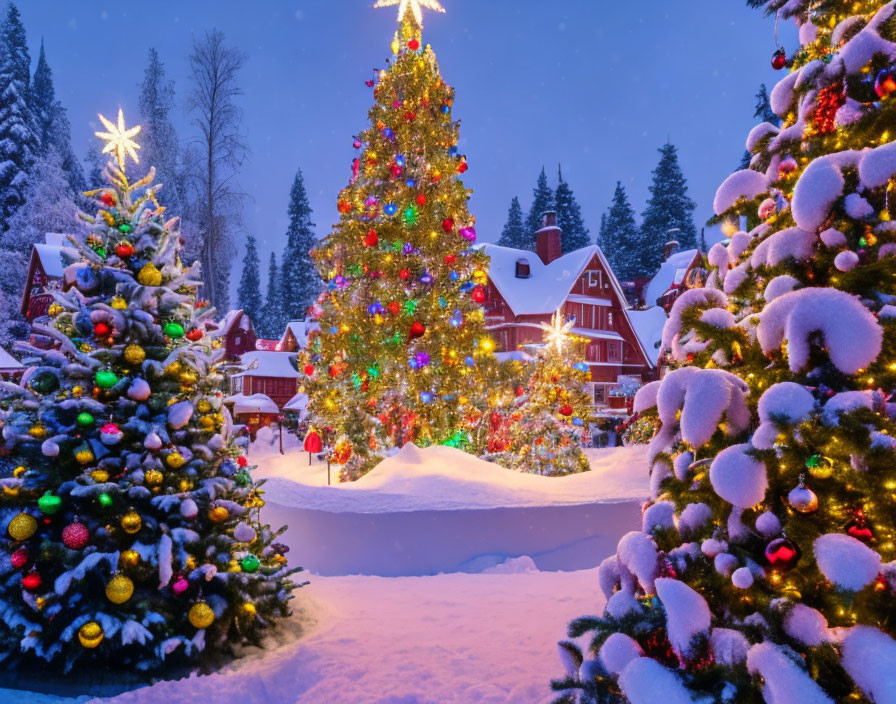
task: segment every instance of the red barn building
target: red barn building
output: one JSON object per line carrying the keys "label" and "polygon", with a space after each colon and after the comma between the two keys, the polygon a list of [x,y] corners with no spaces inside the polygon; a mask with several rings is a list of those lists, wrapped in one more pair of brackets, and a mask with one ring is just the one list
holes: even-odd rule
{"label": "red barn building", "polygon": [[241,355],[240,365],[243,370],[230,376],[231,394],[242,394],[247,397],[262,394],[268,397],[281,409],[297,394],[299,374],[297,367],[297,355],[293,353],[272,351],[251,351]]}
{"label": "red barn building", "polygon": [[706,279],[707,272],[704,266],[702,253],[697,249],[676,251],[667,244],[664,261],[656,275],[647,284],[644,289],[644,299],[647,306],[660,306],[668,313],[679,295],[690,288],[702,287]]}
{"label": "red barn building", "polygon": [[575,319],[574,333],[588,340],[585,362],[590,368],[595,404],[602,405],[622,377],[635,377],[645,381],[655,377],[657,352],[653,344],[651,326],[634,323],[623,291],[599,246],[590,246],[561,256],[562,233],[556,222],[556,213],[549,212],[544,215],[544,227],[536,233],[536,253],[486,244],[482,248],[490,258],[489,277],[484,304],[487,328],[495,341],[497,351],[512,352],[530,344],[540,344],[544,336],[540,324],[549,323],[552,314],[560,308],[566,317]]}
{"label": "red barn building", "polygon": [[63,289],[63,280],[64,270],[68,262],[77,261],[80,257],[74,248],[65,246],[65,235],[57,233],[46,233],[45,242],[33,245],[21,305],[21,312],[29,322],[46,315],[49,307],[53,300],[52,291]]}
{"label": "red barn building", "polygon": [[239,359],[245,353],[256,350],[257,338],[252,320],[243,310],[231,310],[218,325],[216,329],[210,331],[208,336],[220,339],[225,350],[225,355],[228,360],[234,361]]}

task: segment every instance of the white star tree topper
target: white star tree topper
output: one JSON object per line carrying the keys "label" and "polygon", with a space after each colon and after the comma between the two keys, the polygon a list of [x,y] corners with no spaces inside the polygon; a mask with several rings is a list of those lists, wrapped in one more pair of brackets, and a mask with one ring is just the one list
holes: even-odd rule
{"label": "white star tree topper", "polygon": [[570,333],[574,325],[575,320],[565,320],[559,308],[553,315],[550,324],[541,324],[540,326],[545,333],[545,342],[549,345],[555,346],[558,352],[562,354],[564,343],[571,337]]}
{"label": "white star tree topper", "polygon": [[374,8],[388,7],[398,5],[398,22],[402,21],[409,8],[414,16],[418,25],[422,27],[422,8],[438,12],[445,13],[445,10],[438,0],[378,0],[374,6]]}
{"label": "white star tree topper", "polygon": [[116,125],[101,114],[97,115],[108,132],[95,132],[95,135],[106,142],[102,154],[114,153],[120,169],[124,171],[126,159],[129,155],[135,163],[139,163],[137,151],[141,146],[131,139],[141,131],[141,126],[126,128],[122,109],[120,107]]}

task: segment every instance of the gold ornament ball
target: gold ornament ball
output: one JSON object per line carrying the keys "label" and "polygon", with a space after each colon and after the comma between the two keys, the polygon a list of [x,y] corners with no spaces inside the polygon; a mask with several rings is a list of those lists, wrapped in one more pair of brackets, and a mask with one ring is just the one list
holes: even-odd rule
{"label": "gold ornament ball", "polygon": [[74,454],[74,458],[79,464],[84,465],[88,464],[94,460],[95,458],[94,454],[90,448],[85,445],[81,448],[77,449]]}
{"label": "gold ornament ball", "polygon": [[211,403],[206,399],[200,399],[197,403],[196,407],[198,412],[203,414],[208,413],[212,410]]}
{"label": "gold ornament ball", "polygon": [[97,469],[90,472],[91,479],[97,483],[105,483],[109,478],[109,474],[107,470]]}
{"label": "gold ornament ball", "polygon": [[151,262],[148,262],[140,271],[137,278],[138,282],[139,283],[144,286],[159,286],[162,282],[162,275],[158,268]]}
{"label": "gold ornament ball", "polygon": [[229,512],[226,507],[220,506],[215,506],[208,511],[208,516],[211,521],[215,523],[221,523],[229,518]]}
{"label": "gold ornament ball", "polygon": [[200,428],[205,431],[212,431],[215,427],[215,423],[214,419],[210,416],[205,415],[199,417],[198,424]]}
{"label": "gold ornament ball", "polygon": [[121,524],[126,533],[131,534],[137,533],[142,528],[142,520],[139,514],[132,510],[122,517]]}
{"label": "gold ornament ball", "polygon": [[171,378],[176,378],[181,374],[182,370],[182,366],[179,361],[175,361],[165,367],[164,370],[165,375]]}
{"label": "gold ornament ball", "polygon": [[184,370],[179,376],[179,381],[182,385],[186,386],[190,386],[194,384],[198,381],[198,375],[195,371],[191,370]]}
{"label": "gold ornament ball", "polygon": [[122,567],[132,568],[137,566],[140,562],[140,556],[138,552],[132,549],[128,549],[121,552],[119,556],[119,565]]}
{"label": "gold ornament ball", "polygon": [[209,627],[214,621],[215,616],[213,610],[209,607],[207,603],[201,601],[194,604],[190,609],[188,613],[188,618],[191,625],[198,629],[204,629]]}
{"label": "gold ornament ball", "polygon": [[247,602],[243,604],[243,610],[247,615],[254,616],[257,612],[256,606],[253,603]]}
{"label": "gold ornament ball", "polygon": [[160,485],[164,481],[164,476],[162,472],[156,469],[150,469],[145,472],[144,480],[147,485],[154,486]]}
{"label": "gold ornament ball", "polygon": [[73,386],[71,390],[72,394],[75,398],[80,398],[83,394],[83,389],[84,388],[79,385],[75,385],[77,386]]}
{"label": "gold ornament ball", "polygon": [[8,533],[15,541],[24,541],[31,537],[37,530],[38,525],[36,519],[28,513],[18,513],[10,522],[8,526]]}
{"label": "gold ornament ball", "polygon": [[833,462],[827,458],[822,458],[817,466],[810,466],[807,468],[810,475],[811,476],[816,479],[828,479],[833,475],[834,467]]}
{"label": "gold ornament ball", "polygon": [[141,365],[146,358],[146,351],[139,345],[135,344],[131,344],[124,348],[123,356],[126,362],[133,366]]}
{"label": "gold ornament ball", "polygon": [[97,647],[101,643],[104,638],[104,633],[102,628],[96,621],[91,621],[86,623],[79,629],[78,636],[79,641],[83,647],[90,649]]}
{"label": "gold ornament ball", "polygon": [[166,463],[173,469],[177,469],[181,467],[185,464],[185,459],[181,453],[174,451],[168,454],[165,458]]}
{"label": "gold ornament ball", "polygon": [[122,604],[129,600],[133,594],[134,590],[134,584],[132,580],[126,576],[117,573],[106,585],[105,593],[110,602],[117,604]]}
{"label": "gold ornament ball", "polygon": [[29,429],[27,433],[36,439],[42,439],[47,436],[48,432],[42,425],[36,424]]}
{"label": "gold ornament ball", "polygon": [[47,312],[49,316],[54,317],[58,316],[63,310],[62,306],[57,303],[52,303],[49,307]]}
{"label": "gold ornament ball", "polygon": [[194,481],[187,479],[181,479],[179,483],[180,492],[184,492],[192,490],[194,487]]}
{"label": "gold ornament ball", "polygon": [[118,310],[124,310],[128,308],[127,303],[124,298],[117,296],[112,298],[110,305],[113,309]]}

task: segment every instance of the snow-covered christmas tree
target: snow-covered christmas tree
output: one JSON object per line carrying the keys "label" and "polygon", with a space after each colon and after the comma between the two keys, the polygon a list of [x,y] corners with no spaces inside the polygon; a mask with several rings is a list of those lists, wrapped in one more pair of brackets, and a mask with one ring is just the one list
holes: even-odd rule
{"label": "snow-covered christmas tree", "polygon": [[[357,155],[350,184],[338,196],[341,220],[314,253],[327,287],[316,308],[321,328],[302,367],[315,427],[331,427],[337,439],[333,460],[346,465],[342,476],[353,479],[372,467],[390,449],[408,442],[431,444],[459,441],[467,416],[477,410],[470,397],[486,392],[476,380],[479,365],[491,359],[493,343],[484,332],[483,302],[487,280],[487,260],[473,245],[476,239],[474,220],[466,208],[470,193],[459,178],[467,169],[467,159],[457,151],[459,123],[452,118],[453,89],[442,80],[433,50],[422,43],[420,4],[400,2],[399,28],[392,43],[393,59],[371,84],[376,102],[370,112],[370,126],[354,139]],[[399,4],[399,0],[381,0],[378,6]],[[441,10],[439,3],[429,0],[424,6]]]}
{"label": "snow-covered christmas tree", "polygon": [[687,291],[677,299],[663,334],[663,346],[675,363],[688,363],[639,391],[634,410],[656,413],[660,427],[649,448],[652,496],[644,509],[642,531],[626,534],[598,572],[607,605],[603,616],[579,619],[570,626],[570,636],[592,635],[588,659],[571,643],[561,644],[569,676],[554,685],[568,702],[796,702],[816,704],[853,701],[895,702],[896,512],[894,505],[896,449],[896,306],[896,225],[892,222],[896,161],[896,2],[772,0],[763,7],[798,24],[801,47],[778,65],[792,68],[770,93],[771,106],[783,123],[761,123],[749,134],[750,168],[733,173],[717,191],[714,211],[734,225],[745,217],[751,227],[709,250],[713,271],[705,288]]}
{"label": "snow-covered christmas tree", "polygon": [[293,583],[278,534],[260,521],[261,491],[253,480],[220,391],[222,348],[204,331],[212,313],[197,298],[201,283],[198,265],[182,267],[177,218],[167,219],[157,200],[153,171],[134,183],[124,175],[124,157],[135,156],[137,128],[126,129],[120,112],[117,124],[105,120],[107,147],[117,158],[105,166],[106,185],[84,195],[95,203],[96,213],[82,215],[91,227],[86,239],[70,238],[82,257],[66,268],[67,291],[55,293],[48,324],[35,326],[35,332],[55,342],[51,350],[19,345],[28,368],[18,385],[3,381],[0,402],[0,523],[3,533],[0,566],[0,660],[62,669],[107,666],[155,672],[172,659],[179,664],[209,661],[240,642],[256,642],[276,618],[286,615]]}

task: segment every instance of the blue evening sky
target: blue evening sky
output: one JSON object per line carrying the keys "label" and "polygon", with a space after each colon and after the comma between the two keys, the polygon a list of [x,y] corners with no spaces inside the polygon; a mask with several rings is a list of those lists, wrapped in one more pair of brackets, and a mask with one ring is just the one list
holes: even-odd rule
{"label": "blue evening sky", "polygon": [[[774,45],[773,20],[747,8],[743,0],[709,0],[608,2],[603,0],[442,0],[448,14],[425,13],[424,38],[435,48],[445,80],[456,88],[455,116],[462,120],[460,147],[471,165],[464,182],[475,191],[470,205],[482,240],[497,240],[514,194],[527,210],[536,177],[543,164],[554,181],[558,162],[575,190],[593,237],[618,179],[626,185],[637,212],[643,210],[659,146],[668,138],[677,146],[697,209],[698,226],[709,217],[716,185],[738,164],[752,119],[754,95],[760,83],[781,78],[769,67]],[[373,91],[363,85],[374,67],[384,66],[395,25],[396,8],[372,9],[373,0],[157,0],[151,3],[44,0],[18,0],[35,59],[43,36],[59,97],[70,112],[75,148],[82,155],[97,125],[96,112],[113,115],[119,105],[136,121],[138,82],[142,79],[148,47],[156,46],[176,87],[179,106],[175,116],[183,140],[191,134],[181,103],[187,89],[187,60],[192,35],[216,26],[249,57],[242,75],[244,122],[251,153],[241,175],[242,188],[251,195],[244,226],[259,237],[264,268],[270,251],[282,252],[289,189],[297,166],[303,169],[319,237],[337,220],[336,195],[349,179],[353,134],[364,126]],[[795,45],[795,32],[788,26],[780,37],[789,50]]]}

